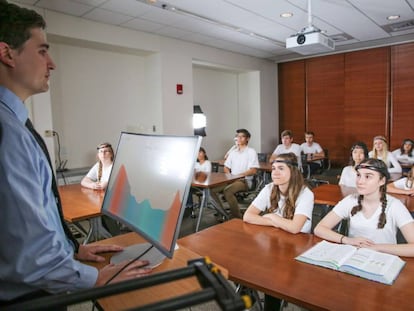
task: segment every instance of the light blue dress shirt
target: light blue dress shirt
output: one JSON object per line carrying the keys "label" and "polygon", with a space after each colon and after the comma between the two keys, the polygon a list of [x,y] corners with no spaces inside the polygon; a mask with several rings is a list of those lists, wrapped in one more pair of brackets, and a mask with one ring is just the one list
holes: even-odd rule
{"label": "light blue dress shirt", "polygon": [[81,263],[74,259],[74,252],[72,244],[66,237],[62,227],[54,195],[51,189],[52,174],[46,157],[34,138],[25,126],[28,115],[27,109],[19,98],[9,90],[0,85],[0,242],[0,300],[9,300],[31,292],[42,290],[54,293],[76,290],[93,287],[98,275],[97,269]]}

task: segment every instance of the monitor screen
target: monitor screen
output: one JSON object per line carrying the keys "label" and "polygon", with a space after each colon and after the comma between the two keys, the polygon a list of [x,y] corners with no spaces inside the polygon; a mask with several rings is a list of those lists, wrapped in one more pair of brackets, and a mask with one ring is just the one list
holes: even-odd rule
{"label": "monitor screen", "polygon": [[182,218],[192,180],[193,172],[201,141],[199,136],[165,136],[138,134],[122,132],[119,141],[111,173],[102,206],[102,212],[119,221],[138,233],[167,257],[172,257],[179,232]]}

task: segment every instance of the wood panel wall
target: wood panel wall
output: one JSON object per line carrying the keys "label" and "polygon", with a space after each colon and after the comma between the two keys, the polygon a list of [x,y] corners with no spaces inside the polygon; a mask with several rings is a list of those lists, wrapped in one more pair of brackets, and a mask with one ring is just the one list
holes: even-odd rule
{"label": "wood panel wall", "polygon": [[279,83],[279,121],[281,132],[285,129],[290,129],[293,133],[295,141],[302,141],[304,132],[306,128],[306,116],[304,106],[306,93],[305,84],[305,60],[292,62],[289,66],[281,66],[278,71]]}
{"label": "wood panel wall", "polygon": [[414,139],[414,44],[403,44],[405,45],[393,46],[391,49],[391,69],[392,73],[391,78],[391,85],[392,95],[391,100],[392,104],[391,109],[390,127],[391,129],[390,136],[391,146],[393,150],[400,147],[402,141],[406,138]]}
{"label": "wood panel wall", "polygon": [[[358,140],[364,141],[372,149],[372,138],[377,135],[385,135],[389,140],[391,150],[398,148],[404,138],[414,138],[414,91],[412,87],[414,83],[414,43],[396,46],[378,48],[314,58],[284,63],[279,64],[279,82],[280,132],[286,128],[302,131],[301,135],[295,134],[295,142],[299,143],[303,142],[303,130],[314,130],[316,141],[329,150],[331,160],[335,166],[340,167],[348,164],[351,145]],[[295,83],[291,83],[290,72],[295,72]],[[303,66],[303,72],[297,70]],[[291,104],[294,97],[294,105]]]}

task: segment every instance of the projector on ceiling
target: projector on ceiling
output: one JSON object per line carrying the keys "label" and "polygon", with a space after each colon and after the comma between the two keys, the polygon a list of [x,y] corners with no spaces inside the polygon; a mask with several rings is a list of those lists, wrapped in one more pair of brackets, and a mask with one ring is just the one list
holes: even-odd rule
{"label": "projector on ceiling", "polygon": [[335,43],[332,39],[320,32],[311,32],[309,33],[299,33],[286,39],[286,48],[293,51],[303,55],[307,55],[321,53],[329,52],[335,50]]}

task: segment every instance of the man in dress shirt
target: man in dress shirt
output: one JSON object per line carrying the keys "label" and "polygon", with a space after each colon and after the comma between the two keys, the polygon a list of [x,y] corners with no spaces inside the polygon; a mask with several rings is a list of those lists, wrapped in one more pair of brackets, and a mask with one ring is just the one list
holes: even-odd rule
{"label": "man in dress shirt", "polygon": [[[100,270],[82,263],[76,259],[101,262],[105,260],[97,253],[109,251],[119,251],[123,248],[114,245],[104,246],[79,245],[68,233],[60,213],[60,201],[53,181],[54,177],[45,147],[39,143],[39,134],[35,139],[34,129],[29,130],[25,125],[28,121],[28,112],[23,103],[30,96],[47,91],[49,77],[55,66],[48,52],[49,45],[46,40],[44,19],[34,11],[21,8],[16,5],[0,0],[0,198],[1,206],[0,229],[0,308],[30,299],[48,295],[103,285],[126,264],[109,265]],[[119,281],[147,274],[150,270],[143,267],[147,262],[137,261],[123,270],[113,281]]]}

